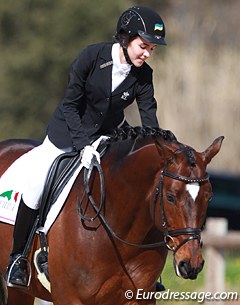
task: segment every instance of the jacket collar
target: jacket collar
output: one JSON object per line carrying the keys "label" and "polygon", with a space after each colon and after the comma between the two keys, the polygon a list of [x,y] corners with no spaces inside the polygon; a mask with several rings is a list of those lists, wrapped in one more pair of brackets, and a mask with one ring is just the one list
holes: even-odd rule
{"label": "jacket collar", "polygon": [[118,94],[123,91],[132,86],[137,80],[137,76],[140,70],[133,66],[129,74],[123,82],[111,93],[112,75],[112,68],[113,62],[111,54],[112,48],[113,43],[108,43],[103,50],[100,57],[100,63],[99,67],[102,72],[102,76],[105,84],[106,89],[109,95],[113,95]]}

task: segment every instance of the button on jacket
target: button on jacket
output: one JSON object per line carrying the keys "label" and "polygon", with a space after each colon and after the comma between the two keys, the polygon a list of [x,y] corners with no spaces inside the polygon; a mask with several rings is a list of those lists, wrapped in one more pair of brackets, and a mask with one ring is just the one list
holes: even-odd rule
{"label": "button on jacket", "polygon": [[149,65],[145,63],[139,68],[132,66],[131,70],[125,80],[112,92],[111,88],[112,84],[112,57],[111,52],[113,43],[100,43],[89,46],[82,51],[71,65],[68,85],[63,99],[57,107],[50,120],[47,131],[48,136],[52,143],[59,148],[70,147],[80,150],[85,146],[88,145],[100,135],[106,134],[111,130],[117,127],[124,119],[124,109],[136,99],[142,123],[143,126],[158,127],[158,122],[156,116],[156,111],[157,105],[154,96],[154,92],[152,80],[152,70]]}

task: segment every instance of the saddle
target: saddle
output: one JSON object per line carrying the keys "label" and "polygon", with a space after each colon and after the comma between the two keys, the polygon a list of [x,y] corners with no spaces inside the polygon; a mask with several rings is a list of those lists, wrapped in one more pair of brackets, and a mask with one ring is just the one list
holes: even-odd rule
{"label": "saddle", "polygon": [[[38,224],[41,228],[44,224],[48,213],[52,206],[56,201],[58,197],[74,173],[76,169],[80,166],[81,162],[81,156],[79,152],[75,151],[71,152],[62,154],[55,159],[48,173],[47,179],[46,179],[44,187],[43,194],[41,198],[39,213],[39,219]],[[102,141],[99,145],[97,150],[102,158],[108,146],[108,141]]]}

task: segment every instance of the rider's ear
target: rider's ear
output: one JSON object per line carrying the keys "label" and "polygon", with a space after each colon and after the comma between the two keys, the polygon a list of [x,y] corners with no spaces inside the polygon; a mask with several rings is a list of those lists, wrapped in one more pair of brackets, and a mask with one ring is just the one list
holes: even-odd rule
{"label": "rider's ear", "polygon": [[206,165],[209,164],[212,159],[219,151],[221,147],[222,143],[222,142],[224,138],[225,137],[221,136],[214,140],[214,142],[203,152],[202,153],[202,159],[203,161]]}

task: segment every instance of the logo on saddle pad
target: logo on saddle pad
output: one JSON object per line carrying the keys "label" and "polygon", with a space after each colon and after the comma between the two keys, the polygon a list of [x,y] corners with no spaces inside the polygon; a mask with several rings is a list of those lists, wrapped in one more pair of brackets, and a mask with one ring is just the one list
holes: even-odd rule
{"label": "logo on saddle pad", "polygon": [[15,223],[15,221],[19,204],[21,197],[20,193],[16,191],[12,190],[8,190],[0,194],[0,221],[2,221],[6,223],[13,224]]}
{"label": "logo on saddle pad", "polygon": [[9,202],[10,201],[12,200],[16,203],[17,202],[19,194],[19,192],[16,192],[12,190],[8,191],[7,191],[1,194],[0,195],[0,200],[2,196],[2,198],[7,198]]}

